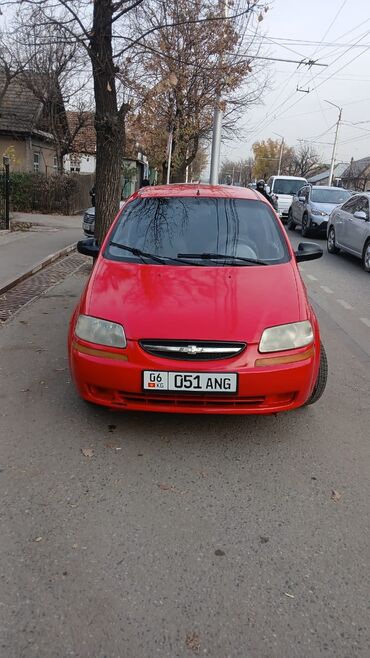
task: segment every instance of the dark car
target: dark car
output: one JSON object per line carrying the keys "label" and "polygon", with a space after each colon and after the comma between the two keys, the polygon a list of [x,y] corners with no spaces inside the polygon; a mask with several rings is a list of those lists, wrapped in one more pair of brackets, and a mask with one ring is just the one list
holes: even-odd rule
{"label": "dark car", "polygon": [[339,205],[345,202],[351,195],[349,191],[342,188],[323,186],[318,186],[304,185],[293,198],[292,204],[288,214],[288,228],[293,231],[298,224],[302,227],[302,236],[307,237],[315,233],[326,236],[328,220],[330,213]]}

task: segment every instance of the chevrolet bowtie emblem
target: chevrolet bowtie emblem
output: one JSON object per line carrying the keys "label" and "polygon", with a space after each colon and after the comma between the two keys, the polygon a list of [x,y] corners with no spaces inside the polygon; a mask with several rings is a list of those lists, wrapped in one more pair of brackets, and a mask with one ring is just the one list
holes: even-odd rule
{"label": "chevrolet bowtie emblem", "polygon": [[184,353],[192,355],[195,355],[203,352],[203,348],[202,347],[198,347],[195,345],[190,345],[182,347],[181,346],[180,350],[183,354]]}

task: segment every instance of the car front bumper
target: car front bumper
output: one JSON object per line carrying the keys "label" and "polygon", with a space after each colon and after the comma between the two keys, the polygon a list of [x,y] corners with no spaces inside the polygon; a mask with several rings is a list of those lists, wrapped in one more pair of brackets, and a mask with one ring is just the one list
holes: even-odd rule
{"label": "car front bumper", "polygon": [[[82,398],[93,403],[117,409],[156,412],[202,414],[268,414],[291,410],[303,405],[310,396],[317,378],[319,363],[319,343],[299,350],[261,355],[253,344],[236,358],[210,361],[183,361],[153,357],[145,352],[135,341],[129,341],[126,350],[110,349],[80,341],[73,337],[70,341],[69,353],[72,376],[77,389]],[[208,393],[158,392],[144,391],[142,386],[144,370],[188,372],[238,373],[238,393]],[[256,367],[256,361],[267,358],[280,359],[281,363],[271,365],[268,361]],[[293,361],[285,363],[290,357]]]}
{"label": "car front bumper", "polygon": [[327,231],[328,220],[328,216],[323,216],[311,215],[310,220],[310,228],[320,234],[326,235]]}

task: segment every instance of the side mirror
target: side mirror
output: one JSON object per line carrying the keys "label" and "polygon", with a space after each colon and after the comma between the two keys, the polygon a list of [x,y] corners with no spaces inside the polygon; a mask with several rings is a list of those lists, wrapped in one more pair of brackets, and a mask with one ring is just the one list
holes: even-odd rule
{"label": "side mirror", "polygon": [[315,243],[306,242],[302,242],[298,244],[298,248],[295,252],[296,261],[299,262],[314,260],[320,258],[323,254],[323,250],[319,245]]}
{"label": "side mirror", "polygon": [[306,202],[306,197],[304,196],[299,196],[298,198],[299,202],[304,203]]}
{"label": "side mirror", "polygon": [[82,254],[93,258],[97,258],[99,251],[99,247],[95,239],[96,238],[87,238],[89,239],[80,240],[77,244],[77,251]]}
{"label": "side mirror", "polygon": [[366,221],[368,220],[367,214],[363,211],[356,211],[353,216],[358,219],[360,219]]}

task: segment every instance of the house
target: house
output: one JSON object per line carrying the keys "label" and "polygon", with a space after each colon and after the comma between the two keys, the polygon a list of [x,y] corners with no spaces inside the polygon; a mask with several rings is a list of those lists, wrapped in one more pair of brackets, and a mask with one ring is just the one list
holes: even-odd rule
{"label": "house", "polygon": [[342,183],[345,188],[360,191],[366,191],[370,190],[370,157],[366,157],[355,161],[352,157],[350,164],[342,174]]}
{"label": "house", "polygon": [[72,137],[72,143],[70,153],[64,156],[64,171],[68,173],[91,174],[95,173],[96,165],[96,135],[94,123],[94,114],[91,112],[85,112],[67,111],[66,113],[69,131]]}
{"label": "house", "polygon": [[10,157],[12,171],[27,172],[39,172],[47,175],[58,171],[58,163],[54,139],[52,134],[48,130],[48,123],[43,104],[24,83],[24,79],[20,76],[15,76],[7,87],[4,72],[0,70],[0,91],[5,93],[0,95],[0,159],[4,154]]}
{"label": "house", "polygon": [[[328,185],[329,181],[330,172],[330,168],[329,168],[314,176],[308,178],[308,182],[314,185]],[[334,167],[333,178],[333,185],[337,186],[341,186],[342,182],[341,177],[344,172],[348,167],[348,163],[339,163]]]}
{"label": "house", "polygon": [[[64,170],[67,172],[82,174],[90,174],[95,173],[96,165],[96,134],[94,124],[94,114],[91,112],[77,112],[67,111],[66,114],[70,133],[73,139],[70,153],[64,157]],[[126,154],[122,161],[122,194],[123,198],[127,198],[136,190],[140,187],[144,178],[149,178],[149,166],[147,157],[141,152],[139,143],[135,141],[131,127],[129,125],[126,129]]]}

